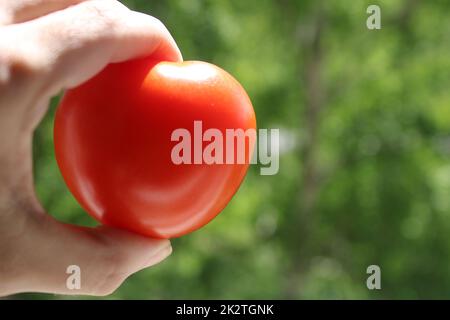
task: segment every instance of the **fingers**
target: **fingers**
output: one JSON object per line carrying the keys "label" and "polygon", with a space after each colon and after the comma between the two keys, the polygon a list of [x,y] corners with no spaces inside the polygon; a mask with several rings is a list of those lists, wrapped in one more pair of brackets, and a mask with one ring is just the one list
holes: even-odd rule
{"label": "fingers", "polygon": [[181,54],[173,38],[163,24],[157,19],[147,15],[131,11],[117,1],[105,0],[92,0],[58,11],[28,22],[7,27],[0,38],[0,52],[10,52],[15,58],[15,65],[33,75],[40,74],[48,84],[46,88],[53,94],[63,88],[76,86],[93,76],[105,67],[108,63],[119,62],[143,56],[153,56],[159,60],[178,61],[182,59]]}
{"label": "fingers", "polygon": [[22,249],[15,260],[16,272],[22,272],[20,284],[15,283],[16,291],[31,292],[45,292],[61,294],[90,295],[97,295],[102,296],[110,294],[115,291],[128,276],[142,269],[156,264],[171,254],[172,249],[168,240],[158,240],[144,237],[131,233],[106,227],[95,229],[75,227],[61,224],[50,218],[43,218],[48,220],[44,224],[40,221],[34,224],[28,229],[27,240],[21,245]]}
{"label": "fingers", "polygon": [[29,24],[29,32],[36,35],[32,38],[38,39],[38,46],[42,49],[41,54],[43,66],[50,70],[53,77],[52,81],[58,88],[75,86],[83,82],[97,73],[109,63],[122,61],[143,56],[152,55],[160,59],[175,61],[181,60],[181,54],[174,40],[163,24],[157,19],[147,15],[128,10],[116,1],[97,0],[99,1],[89,1],[31,22]]}
{"label": "fingers", "polygon": [[14,0],[2,0],[0,3],[0,25],[18,23],[30,20],[47,14],[55,11],[60,10],[79,3],[86,0],[20,0],[22,1]]}

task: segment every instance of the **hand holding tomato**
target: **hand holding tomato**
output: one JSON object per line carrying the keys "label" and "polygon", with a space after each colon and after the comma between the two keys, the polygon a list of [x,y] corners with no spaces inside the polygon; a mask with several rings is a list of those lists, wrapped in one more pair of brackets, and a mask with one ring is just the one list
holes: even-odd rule
{"label": "hand holding tomato", "polygon": [[[33,132],[45,113],[49,98],[64,88],[77,86],[95,75],[108,64],[150,55],[155,58],[170,61],[181,61],[181,55],[173,39],[163,25],[155,18],[129,10],[116,1],[95,1],[69,0],[53,1],[51,6],[44,0],[27,1],[7,0],[0,2],[0,295],[29,291],[74,294],[106,295],[116,289],[126,277],[135,272],[163,260],[172,251],[168,240],[157,240],[108,227],[102,227],[93,229],[67,225],[56,221],[46,214],[34,195],[32,176],[32,140]],[[67,268],[75,263],[82,269],[81,286],[80,290],[71,290],[66,286]]]}

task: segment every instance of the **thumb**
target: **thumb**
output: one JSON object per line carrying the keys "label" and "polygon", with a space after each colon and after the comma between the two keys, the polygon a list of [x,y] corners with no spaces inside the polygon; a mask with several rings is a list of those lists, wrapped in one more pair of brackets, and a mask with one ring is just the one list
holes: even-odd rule
{"label": "thumb", "polygon": [[[104,296],[110,294],[116,290],[128,276],[142,269],[158,263],[171,254],[172,249],[169,241],[148,238],[125,231],[103,226],[98,228],[87,228],[63,224],[46,215],[32,220],[27,225],[26,236],[19,246],[15,259],[15,271],[19,276],[20,281],[15,281],[15,293],[22,292],[43,292],[61,294],[92,295]],[[72,277],[77,277],[77,286],[71,286],[70,282]]]}

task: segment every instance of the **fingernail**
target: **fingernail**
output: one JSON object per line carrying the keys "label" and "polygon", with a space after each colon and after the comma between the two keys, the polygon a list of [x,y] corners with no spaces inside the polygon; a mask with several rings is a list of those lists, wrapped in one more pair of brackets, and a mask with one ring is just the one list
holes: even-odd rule
{"label": "fingernail", "polygon": [[169,256],[172,252],[172,247],[170,244],[164,248],[150,258],[144,266],[144,268],[146,268],[154,265],[162,261]]}

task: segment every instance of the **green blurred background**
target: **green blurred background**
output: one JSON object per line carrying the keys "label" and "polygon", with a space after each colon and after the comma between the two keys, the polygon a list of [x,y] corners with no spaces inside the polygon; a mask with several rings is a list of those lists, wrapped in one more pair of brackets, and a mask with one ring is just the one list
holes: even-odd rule
{"label": "green blurred background", "polygon": [[[450,37],[449,0],[424,1],[408,0],[362,1],[340,0],[245,0],[180,0],[158,1],[130,0],[123,2],[131,8],[154,15],[164,22],[178,43],[186,60],[203,60],[219,65],[234,75],[247,90],[253,102],[260,128],[280,128],[280,172],[274,176],[259,176],[259,167],[253,166],[241,188],[229,205],[215,220],[197,232],[173,241],[174,253],[165,262],[132,276],[109,298],[168,299],[202,299],[229,298],[258,299],[413,298],[450,298]],[[52,132],[56,98],[49,113],[37,131],[35,138],[35,176],[38,195],[47,210],[62,221],[92,226],[96,223],[85,214],[66,188],[55,162]],[[372,264],[380,265],[382,290],[369,291],[366,286],[366,268]],[[368,4],[380,4],[382,17],[382,30],[367,30]],[[26,294],[21,298],[69,298],[64,296]]]}

